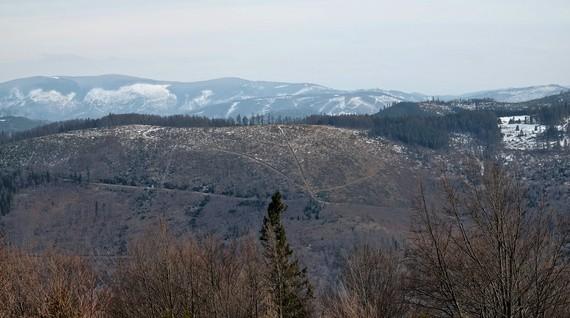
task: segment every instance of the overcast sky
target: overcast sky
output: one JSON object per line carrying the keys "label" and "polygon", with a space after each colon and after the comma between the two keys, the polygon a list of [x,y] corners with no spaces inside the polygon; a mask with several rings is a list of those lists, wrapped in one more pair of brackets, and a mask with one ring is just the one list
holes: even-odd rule
{"label": "overcast sky", "polygon": [[337,88],[347,89],[375,87],[438,94],[456,93],[486,89],[553,83],[570,84],[570,0],[564,0],[314,0],[233,0],[164,0],[160,1],[104,0],[0,0],[0,81],[34,75],[88,75],[116,73],[167,80],[191,81],[231,76],[257,80],[268,80],[313,82]]}

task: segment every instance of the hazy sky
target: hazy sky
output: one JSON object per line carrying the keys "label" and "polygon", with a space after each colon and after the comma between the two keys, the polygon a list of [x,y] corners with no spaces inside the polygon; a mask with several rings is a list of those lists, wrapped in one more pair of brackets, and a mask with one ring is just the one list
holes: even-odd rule
{"label": "hazy sky", "polygon": [[493,88],[555,83],[570,84],[570,0],[564,0],[314,0],[233,0],[164,0],[160,1],[104,0],[0,0],[0,81],[32,75],[87,75],[117,73],[168,80],[190,81],[230,76],[258,80],[270,80],[314,82],[333,87],[347,89],[376,87],[439,94],[454,93]]}

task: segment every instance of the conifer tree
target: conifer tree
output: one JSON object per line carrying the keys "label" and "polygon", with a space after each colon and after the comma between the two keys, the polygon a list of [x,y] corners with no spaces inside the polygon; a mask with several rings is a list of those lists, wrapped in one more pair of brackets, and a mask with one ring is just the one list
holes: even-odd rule
{"label": "conifer tree", "polygon": [[283,224],[281,222],[281,215],[288,208],[282,201],[281,193],[277,192],[272,197],[272,201],[269,205],[263,223],[260,240],[264,249],[263,253],[268,268],[268,272],[266,281],[273,305],[276,316],[280,318],[295,318],[308,317],[312,316],[311,303],[313,296],[312,288],[308,280],[306,273],[306,268],[300,269],[298,261],[294,256],[292,250],[288,244]]}

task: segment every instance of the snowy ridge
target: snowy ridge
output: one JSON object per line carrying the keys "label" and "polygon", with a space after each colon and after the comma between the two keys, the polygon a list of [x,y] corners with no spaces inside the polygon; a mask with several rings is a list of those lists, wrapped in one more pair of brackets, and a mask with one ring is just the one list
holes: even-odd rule
{"label": "snowy ridge", "polygon": [[[252,81],[236,78],[227,78],[191,83],[159,81],[118,75],[104,75],[89,77],[71,77],[65,76],[33,77],[0,83],[0,116],[22,116],[34,119],[53,121],[89,117],[95,118],[111,113],[142,113],[163,115],[184,114],[199,115],[214,118],[222,118],[270,113],[278,115],[297,117],[315,114],[372,114],[401,101],[420,102],[429,99],[426,95],[389,90],[376,89],[347,91],[331,89],[317,84]],[[462,95],[471,98],[494,98],[498,100],[519,101],[555,94],[568,89],[557,85],[549,85],[484,92]]]}
{"label": "snowy ridge", "polygon": [[551,85],[534,86],[519,88],[511,88],[499,90],[484,91],[465,94],[458,97],[466,99],[469,98],[488,98],[493,99],[499,102],[515,103],[528,101],[562,93],[570,90],[570,88],[558,85],[551,84]]}

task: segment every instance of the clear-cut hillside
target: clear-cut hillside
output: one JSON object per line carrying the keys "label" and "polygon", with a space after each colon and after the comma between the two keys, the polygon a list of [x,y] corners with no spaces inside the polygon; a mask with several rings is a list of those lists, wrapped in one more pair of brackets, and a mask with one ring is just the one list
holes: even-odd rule
{"label": "clear-cut hillside", "polygon": [[212,232],[223,237],[234,237],[257,232],[270,194],[278,190],[284,193],[289,210],[286,214],[286,222],[291,240],[309,262],[325,267],[332,260],[318,259],[358,240],[371,240],[376,243],[387,244],[401,237],[407,228],[412,198],[416,188],[416,173],[425,173],[398,145],[382,140],[371,139],[356,131],[317,126],[261,126],[218,128],[169,128],[149,126],[125,126],[109,129],[87,130],[32,139],[5,145],[0,150],[0,168],[16,168],[50,172],[51,182],[20,190],[10,213],[0,218],[2,227],[10,241],[35,249],[53,246],[80,253],[94,253],[102,255],[121,255],[125,250],[128,240],[159,220],[166,222],[177,235],[201,235]]}

